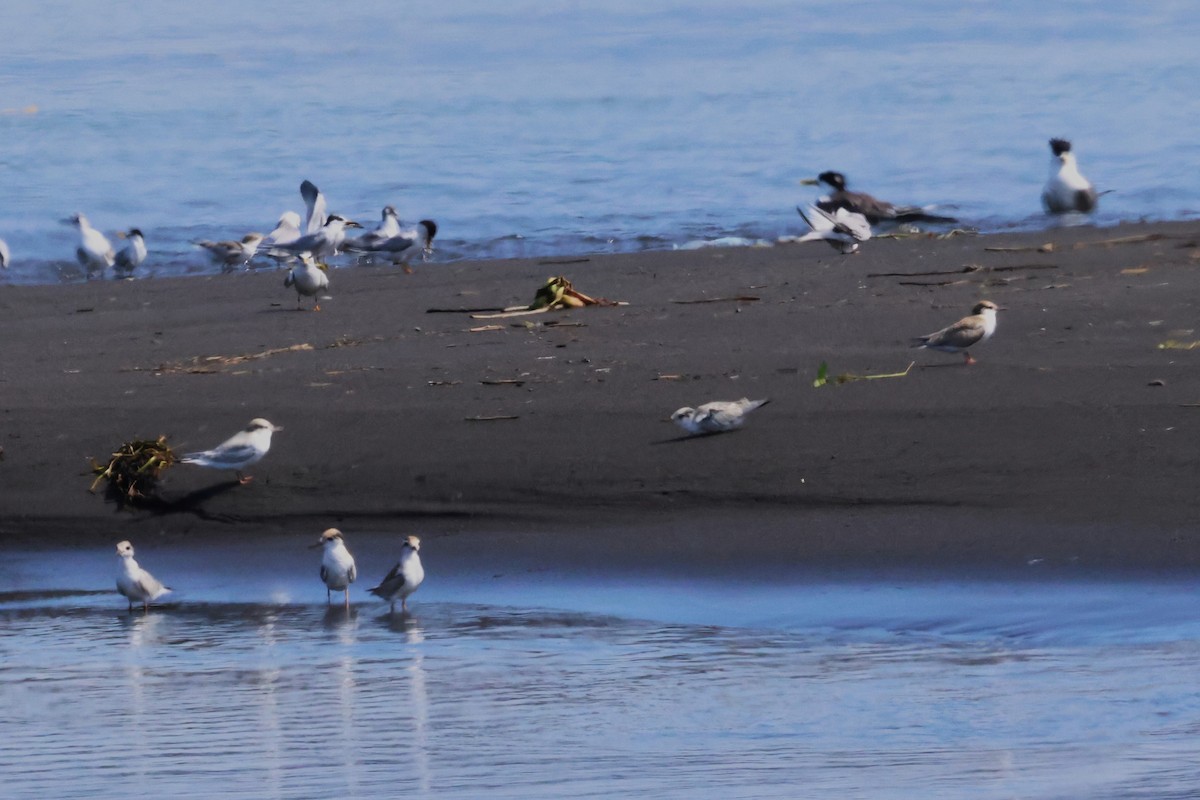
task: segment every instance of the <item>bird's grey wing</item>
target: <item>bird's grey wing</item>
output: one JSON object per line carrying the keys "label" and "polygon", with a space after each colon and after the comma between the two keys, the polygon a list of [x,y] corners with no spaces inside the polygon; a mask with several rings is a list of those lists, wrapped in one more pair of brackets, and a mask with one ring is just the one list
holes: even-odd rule
{"label": "bird's grey wing", "polygon": [[379,585],[369,590],[369,592],[377,596],[385,598],[394,594],[404,585],[405,581],[403,574],[401,572],[401,565],[398,561],[380,583]]}
{"label": "bird's grey wing", "polygon": [[301,185],[300,190],[306,205],[307,213],[306,233],[312,234],[324,226],[327,219],[326,201],[323,195],[315,185],[306,179]]}
{"label": "bird's grey wing", "polygon": [[813,232],[818,233],[829,229],[828,225],[821,224],[820,221],[828,218],[828,214],[821,209],[814,206],[810,207],[810,214],[806,214],[802,208],[797,206],[797,211],[801,217]]}
{"label": "bird's grey wing", "polygon": [[285,288],[290,288],[295,282],[295,277],[293,271],[289,270],[285,277],[284,284]]}
{"label": "bird's grey wing", "polygon": [[985,330],[983,325],[976,319],[969,317],[961,320],[956,323],[930,335],[924,338],[926,345],[931,347],[942,346],[949,346],[961,348],[968,347],[982,339]]}
{"label": "bird's grey wing", "polygon": [[76,249],[77,259],[82,266],[88,266],[90,260],[85,248],[80,247]]}
{"label": "bird's grey wing", "polygon": [[232,468],[240,465],[257,454],[256,448],[249,444],[227,446],[223,445],[212,450],[185,456],[184,461],[195,457],[200,458],[216,467],[228,465]]}
{"label": "bird's grey wing", "polygon": [[348,582],[352,583],[356,580],[357,574],[357,569],[355,563],[351,563],[348,572]]}
{"label": "bird's grey wing", "polygon": [[322,564],[319,571],[320,577],[324,583],[328,581],[328,570],[326,566]]}
{"label": "bird's grey wing", "polygon": [[144,596],[153,597],[160,593],[164,588],[161,582],[156,579],[149,573],[143,570],[141,574],[135,582],[137,590]]}

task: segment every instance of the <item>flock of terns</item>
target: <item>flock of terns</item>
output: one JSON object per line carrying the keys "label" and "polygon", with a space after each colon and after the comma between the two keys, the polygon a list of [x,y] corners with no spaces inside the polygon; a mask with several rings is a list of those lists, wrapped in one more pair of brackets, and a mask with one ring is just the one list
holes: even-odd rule
{"label": "flock of terns", "polygon": [[[245,428],[212,449],[183,455],[180,462],[218,469],[234,471],[240,484],[248,483],[252,478],[242,471],[258,462],[269,452],[273,434],[284,429],[261,418],[255,418]],[[376,587],[369,589],[370,593],[390,603],[390,611],[394,613],[396,600],[400,600],[403,612],[407,612],[407,599],[424,580],[424,570],[419,556],[420,542],[418,537],[409,535],[402,542],[399,560]],[[127,599],[131,611],[135,602],[143,604],[143,611],[148,611],[150,604],[173,591],[138,564],[134,557],[134,546],[128,541],[122,541],[115,548],[120,561],[116,581],[118,592]],[[345,605],[349,607],[349,586],[357,579],[357,567],[354,559],[346,547],[342,533],[331,527],[322,533],[314,547],[323,547],[323,555],[319,574],[327,589],[327,602],[332,602],[332,591],[343,591]]]}
{"label": "flock of terns", "polygon": [[[245,267],[260,252],[280,261],[299,261],[288,273],[284,286],[296,288],[299,306],[305,296],[315,297],[328,287],[328,277],[316,261],[344,250],[386,254],[404,265],[418,251],[428,256],[438,227],[432,220],[423,220],[411,231],[403,231],[394,207],[384,207],[379,227],[356,239],[346,239],[345,228],[362,226],[328,211],[324,197],[314,184],[306,180],[300,187],[308,214],[302,229],[299,213],[285,212],[271,234],[248,233],[241,241],[196,242],[225,268]],[[847,255],[870,237],[872,224],[911,222],[954,223],[954,218],[935,215],[919,207],[893,205],[864,193],[849,191],[844,174],[830,171],[802,183],[823,186],[829,193],[800,213],[812,231],[791,241],[823,240]],[[1091,183],[1080,173],[1069,141],[1051,138],[1052,170],[1041,198],[1047,213],[1089,213],[1095,210],[1099,195]],[[244,429],[212,449],[183,455],[181,463],[234,471],[240,484],[252,480],[242,471],[262,459],[270,449],[272,434],[283,429],[257,417]],[[976,363],[968,349],[989,339],[996,330],[997,304],[984,300],[975,305],[971,314],[940,330],[913,340],[912,347],[963,354],[965,366]],[[76,258],[90,272],[107,268],[133,270],[147,257],[144,238],[137,228],[128,232],[129,245],[115,254],[107,238],[92,227],[81,213],[67,220],[77,226],[81,237]],[[770,401],[744,398],[734,401],[717,401],[678,409],[670,419],[690,435],[711,435],[741,428],[748,415]],[[424,579],[417,536],[405,537],[400,558],[381,583],[368,591],[395,606],[396,599],[407,612],[407,599]],[[357,578],[357,568],[339,529],[325,530],[314,547],[323,547],[320,575],[327,589],[327,602],[332,602],[332,591],[342,591],[349,606],[349,586]],[[116,546],[120,562],[116,588],[130,603],[140,602],[144,609],[171,591],[136,562],[132,544],[124,540]],[[8,266],[8,248],[0,239],[0,266]]]}

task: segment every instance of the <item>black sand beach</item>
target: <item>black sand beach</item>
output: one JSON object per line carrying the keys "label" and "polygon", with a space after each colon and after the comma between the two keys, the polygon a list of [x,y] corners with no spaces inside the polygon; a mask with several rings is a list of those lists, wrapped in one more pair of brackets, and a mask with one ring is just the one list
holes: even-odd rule
{"label": "black sand beach", "polygon": [[[460,547],[495,553],[538,545],[576,561],[614,552],[701,564],[740,558],[775,563],[1016,565],[1036,559],[1106,568],[1200,567],[1200,536],[1196,536],[1196,433],[1200,426],[1200,345],[1194,297],[1200,292],[1200,233],[1192,222],[1000,235],[872,240],[859,255],[842,257],[823,244],[421,265],[410,275],[385,267],[334,269],[322,312],[300,311],[280,272],[3,289],[0,541],[10,546],[107,542],[127,537],[313,534],[325,527],[456,536]],[[120,511],[89,489],[88,465],[128,439],[166,434],[178,452],[212,447],[255,416],[285,427],[245,487],[226,474],[180,464],[167,471],[158,510]],[[966,367],[959,356],[909,349],[909,339],[955,321],[985,297],[1000,304],[998,332]],[[580,291],[629,304],[492,320],[426,310],[504,306],[527,302],[550,275],[566,275]],[[740,432],[687,440],[666,418],[679,406],[744,396],[772,399]],[[812,386],[822,361],[832,375],[894,373],[916,362],[906,377]]]}

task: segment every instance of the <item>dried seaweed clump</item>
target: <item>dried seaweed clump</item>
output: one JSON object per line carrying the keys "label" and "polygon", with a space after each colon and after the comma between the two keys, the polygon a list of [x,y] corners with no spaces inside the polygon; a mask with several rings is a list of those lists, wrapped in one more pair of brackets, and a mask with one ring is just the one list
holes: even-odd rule
{"label": "dried seaweed clump", "polygon": [[117,502],[120,507],[137,504],[155,496],[158,480],[164,470],[176,462],[176,456],[166,442],[165,435],[152,440],[135,440],[122,444],[106,464],[101,464],[93,459],[92,470],[96,477],[88,491],[94,492],[101,481],[108,479],[106,497]]}

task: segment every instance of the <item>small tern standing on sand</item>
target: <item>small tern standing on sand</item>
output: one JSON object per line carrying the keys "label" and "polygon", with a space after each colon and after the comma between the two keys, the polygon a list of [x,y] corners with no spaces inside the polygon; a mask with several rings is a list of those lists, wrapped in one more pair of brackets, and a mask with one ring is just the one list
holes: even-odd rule
{"label": "small tern standing on sand", "polygon": [[302,299],[306,296],[314,298],[313,311],[320,311],[318,294],[328,289],[329,281],[326,272],[319,267],[309,253],[305,252],[300,255],[301,263],[289,270],[284,282],[284,287],[294,287],[297,292],[297,311],[301,308]]}
{"label": "small tern standing on sand", "polygon": [[757,400],[742,399],[735,401],[713,401],[695,408],[689,407],[680,408],[672,414],[670,419],[690,434],[709,434],[730,431],[741,427],[749,413],[771,401],[767,399]]}
{"label": "small tern standing on sand", "polygon": [[422,584],[425,574],[419,555],[420,541],[418,537],[410,535],[406,537],[402,546],[400,559],[378,586],[368,590],[373,594],[390,603],[390,611],[394,614],[394,605],[397,599],[401,600],[403,612],[407,612],[407,598]]}
{"label": "small tern standing on sand", "polygon": [[211,450],[186,454],[180,459],[181,463],[193,464],[216,469],[235,470],[239,483],[245,485],[253,479],[249,476],[243,476],[242,470],[260,461],[270,450],[272,433],[284,430],[261,418],[252,419],[247,427]]}
{"label": "small tern standing on sand", "polygon": [[802,180],[800,184],[821,186],[828,191],[828,195],[818,200],[816,207],[833,214],[840,208],[862,215],[873,225],[885,222],[895,223],[918,222],[950,223],[956,221],[954,218],[932,214],[922,208],[914,206],[897,206],[864,193],[848,191],[846,177],[841,173],[833,171],[825,171],[815,178]]}
{"label": "small tern standing on sand", "polygon": [[87,218],[81,213],[77,213],[63,222],[76,225],[80,235],[80,243],[76,250],[76,257],[79,262],[86,270],[89,277],[96,272],[102,273],[108,267],[114,266],[115,254],[111,244],[104,234],[97,230],[92,228]]}
{"label": "small tern standing on sand", "polygon": [[329,528],[322,533],[317,543],[311,545],[310,549],[324,547],[320,572],[320,576],[327,588],[327,604],[331,603],[331,591],[344,591],[345,606],[349,606],[348,586],[355,581],[357,574],[355,560],[345,546],[342,533],[337,528]]}
{"label": "small tern standing on sand", "polygon": [[914,339],[912,347],[917,348],[924,348],[953,353],[963,353],[965,366],[977,363],[967,350],[972,346],[987,340],[995,333],[997,322],[997,305],[990,301],[981,301],[972,309],[972,314],[945,328],[931,334]]}
{"label": "small tern standing on sand", "polygon": [[1044,207],[1048,213],[1061,214],[1074,212],[1089,213],[1096,209],[1098,201],[1098,194],[1092,184],[1080,173],[1070,141],[1054,138],[1049,141],[1052,152],[1050,175],[1049,179],[1043,190],[1042,199]]}
{"label": "small tern standing on sand", "polygon": [[240,241],[228,240],[215,242],[207,240],[196,241],[195,245],[206,250],[214,263],[221,265],[224,270],[228,271],[240,266],[246,268],[257,252],[260,244],[264,241],[264,236],[259,233],[248,233]]}
{"label": "small tern standing on sand", "polygon": [[148,610],[149,604],[171,591],[138,564],[134,557],[134,549],[130,541],[122,541],[116,545],[116,552],[120,559],[120,568],[117,574],[116,582],[118,592],[129,600],[129,610],[133,610],[134,601],[142,602],[144,611]]}
{"label": "small tern standing on sand", "polygon": [[780,242],[799,242],[823,240],[842,254],[850,254],[859,250],[859,243],[869,240],[872,234],[870,224],[863,215],[841,208],[831,213],[810,204],[807,214],[803,208],[797,207],[797,211],[810,228],[810,232],[798,237],[782,237]]}
{"label": "small tern standing on sand", "polygon": [[129,243],[116,254],[114,266],[117,271],[127,274],[132,273],[137,267],[143,263],[147,256],[147,250],[142,232],[138,228],[133,228],[125,235]]}
{"label": "small tern standing on sand", "polygon": [[0,268],[8,268],[10,263],[10,251],[6,242],[2,239],[0,239]]}
{"label": "small tern standing on sand", "polygon": [[336,256],[345,238],[345,227],[362,227],[357,223],[346,219],[338,215],[330,215],[324,226],[314,233],[303,235],[291,242],[272,244],[272,250],[294,255],[298,255],[305,252],[311,253],[316,258],[321,259]]}

